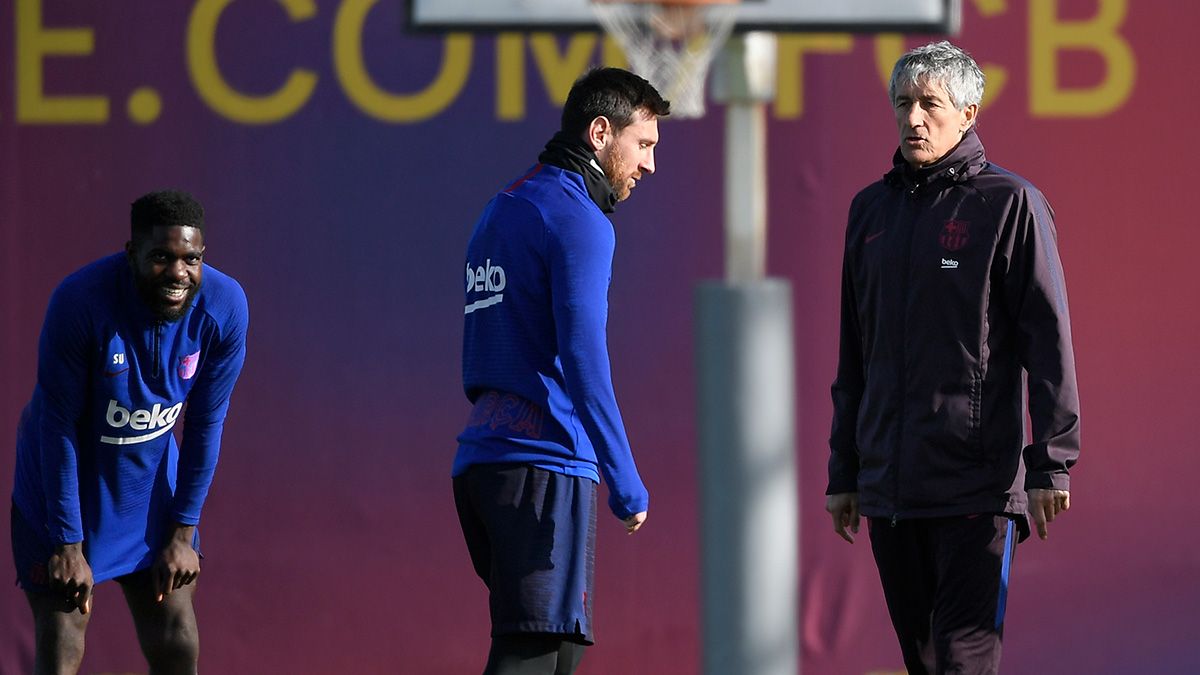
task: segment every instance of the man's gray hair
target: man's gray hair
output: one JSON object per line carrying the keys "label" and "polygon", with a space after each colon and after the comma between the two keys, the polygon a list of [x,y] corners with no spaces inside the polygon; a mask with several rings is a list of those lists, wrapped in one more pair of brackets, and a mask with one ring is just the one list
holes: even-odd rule
{"label": "man's gray hair", "polygon": [[961,110],[973,104],[980,104],[984,91],[985,79],[982,71],[969,54],[947,41],[941,41],[913,49],[902,56],[894,66],[889,85],[889,95],[894,104],[898,89],[909,84],[914,85],[922,81],[939,82],[944,86],[955,108]]}

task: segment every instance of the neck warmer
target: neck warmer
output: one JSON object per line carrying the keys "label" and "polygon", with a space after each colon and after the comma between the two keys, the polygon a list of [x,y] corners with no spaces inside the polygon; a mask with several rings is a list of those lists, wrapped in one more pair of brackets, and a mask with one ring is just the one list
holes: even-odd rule
{"label": "neck warmer", "polygon": [[618,200],[610,182],[596,159],[595,153],[579,138],[573,137],[560,131],[547,143],[544,150],[538,157],[539,162],[577,173],[582,176],[590,197],[604,213],[612,213]]}

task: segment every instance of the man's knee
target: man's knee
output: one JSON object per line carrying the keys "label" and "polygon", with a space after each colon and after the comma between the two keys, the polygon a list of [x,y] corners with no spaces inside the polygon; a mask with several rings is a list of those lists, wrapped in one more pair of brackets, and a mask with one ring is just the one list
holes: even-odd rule
{"label": "man's knee", "polygon": [[118,579],[133,617],[142,651],[148,662],[152,674],[194,673],[199,652],[199,640],[192,600],[196,587],[194,583],[183,587],[168,594],[160,601],[149,570],[142,570]]}
{"label": "man's knee", "polygon": [[85,646],[85,638],[89,615],[83,615],[72,603],[55,595],[27,593],[34,617],[35,637],[35,671],[38,675],[58,673],[76,673],[81,665]]}
{"label": "man's knee", "polygon": [[165,672],[194,672],[186,668],[197,663],[199,654],[199,640],[198,631],[192,614],[189,612],[183,615],[169,616],[157,626],[145,631],[140,640],[143,651],[153,671],[164,669]]}
{"label": "man's knee", "polygon": [[998,630],[993,630],[991,626],[985,626],[972,629],[963,629],[949,632],[938,636],[937,644],[939,671],[959,675],[994,675],[998,672],[1001,652],[1001,638]]}

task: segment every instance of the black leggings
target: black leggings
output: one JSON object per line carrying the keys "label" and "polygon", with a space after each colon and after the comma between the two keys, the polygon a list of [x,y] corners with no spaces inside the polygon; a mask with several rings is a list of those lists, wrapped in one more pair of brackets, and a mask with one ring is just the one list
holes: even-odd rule
{"label": "black leggings", "polygon": [[514,634],[494,637],[483,675],[572,675],[582,659],[585,645],[568,640],[557,634]]}

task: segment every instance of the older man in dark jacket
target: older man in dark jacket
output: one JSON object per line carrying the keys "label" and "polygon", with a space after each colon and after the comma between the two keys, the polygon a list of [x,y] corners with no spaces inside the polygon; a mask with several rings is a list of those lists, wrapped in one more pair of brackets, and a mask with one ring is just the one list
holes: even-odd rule
{"label": "older man in dark jacket", "polygon": [[[974,127],[985,80],[976,63],[963,51],[943,41],[905,53],[894,68],[889,88],[901,140],[891,172],[856,195],[850,210],[843,266],[840,360],[833,390],[834,409],[827,505],[838,534],[853,543],[860,516],[867,516],[871,541],[892,620],[909,673],[995,673],[998,667],[1008,577],[1016,542],[1029,534],[1027,512],[1044,540],[1048,523],[1069,506],[1069,470],[1079,454],[1079,411],[1066,296],[1052,213],[1043,195],[1031,183],[989,162]],[[1027,444],[1024,431],[1026,390],[1033,437]]]}

